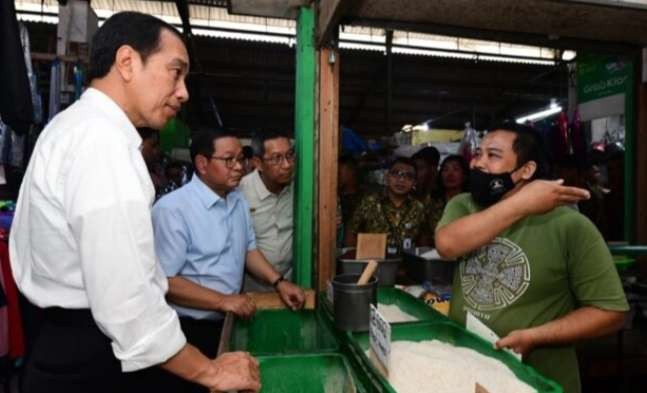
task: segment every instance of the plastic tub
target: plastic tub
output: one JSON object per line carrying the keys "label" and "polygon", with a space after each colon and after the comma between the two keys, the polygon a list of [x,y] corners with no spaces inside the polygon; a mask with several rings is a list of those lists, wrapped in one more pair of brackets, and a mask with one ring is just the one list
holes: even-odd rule
{"label": "plastic tub", "polygon": [[365,388],[359,383],[346,358],[340,354],[312,354],[308,355],[276,356],[259,358],[261,377],[262,393],[347,393],[366,392]]}
{"label": "plastic tub", "polygon": [[251,320],[235,320],[229,337],[223,336],[223,340],[228,340],[228,350],[233,351],[241,350],[247,351],[256,356],[265,355],[311,353],[333,352],[338,350],[339,346],[332,331],[330,324],[326,321],[314,310],[302,310],[297,311],[285,310],[259,310]]}
{"label": "plastic tub", "polygon": [[430,247],[417,247],[417,248],[403,251],[404,263],[408,276],[416,282],[421,283],[428,281],[434,286],[452,286],[453,274],[457,264],[456,262],[439,259],[426,259],[419,256],[433,249]]}
{"label": "plastic tub", "polygon": [[378,303],[381,304],[397,306],[400,310],[418,319],[414,322],[399,322],[395,324],[408,324],[420,322],[449,322],[450,320],[439,312],[430,307],[423,301],[397,288],[378,288]]}
{"label": "plastic tub", "polygon": [[[518,378],[537,390],[538,393],[563,393],[561,386],[555,382],[543,376],[530,366],[524,364],[507,352],[495,350],[491,344],[454,323],[431,323],[406,324],[392,325],[391,335],[392,341],[412,341],[417,342],[436,339],[460,347],[467,347],[489,357],[499,360],[509,368]],[[369,346],[369,340],[368,333],[348,333],[350,340],[350,345],[356,347],[352,352],[357,356],[361,357],[361,361],[372,371],[374,377],[379,380],[387,392],[396,393],[386,379],[375,369],[365,353]]]}
{"label": "plastic tub", "polygon": [[369,323],[370,304],[377,305],[377,279],[373,276],[366,285],[356,285],[360,275],[356,274],[337,275],[332,281],[333,291],[333,308],[334,324],[337,329],[352,331],[367,331]]}

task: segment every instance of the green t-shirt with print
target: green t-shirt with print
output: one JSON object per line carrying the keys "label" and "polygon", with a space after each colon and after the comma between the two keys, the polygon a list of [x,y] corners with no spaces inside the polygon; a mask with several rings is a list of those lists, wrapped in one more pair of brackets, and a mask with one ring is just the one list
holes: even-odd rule
{"label": "green t-shirt with print", "polygon": [[[461,258],[454,277],[450,314],[451,319],[465,326],[466,312],[471,312],[499,335],[503,337],[513,330],[538,326],[564,316],[578,307],[591,306],[606,310],[627,311],[628,306],[622,286],[606,243],[596,228],[585,216],[570,208],[560,207],[544,214],[530,216],[519,221],[503,232],[489,244]],[[574,347],[568,346],[536,348],[523,360],[544,375],[561,384],[567,393],[580,392],[579,372]],[[481,209],[468,194],[462,194],[449,201],[438,228]]]}

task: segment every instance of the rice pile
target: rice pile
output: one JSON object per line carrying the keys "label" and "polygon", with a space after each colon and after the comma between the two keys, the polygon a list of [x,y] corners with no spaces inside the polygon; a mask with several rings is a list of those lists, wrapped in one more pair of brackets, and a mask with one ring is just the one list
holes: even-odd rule
{"label": "rice pile", "polygon": [[526,393],[537,392],[532,388],[518,379],[502,362],[485,356],[468,348],[458,347],[436,340],[418,342],[402,341],[392,342],[389,375],[389,382],[398,393],[417,393],[422,392],[447,393],[474,393],[477,382],[491,393]]}
{"label": "rice pile", "polygon": [[402,311],[397,305],[389,305],[380,303],[378,306],[378,311],[389,323],[410,322],[415,321],[419,319],[411,315]]}

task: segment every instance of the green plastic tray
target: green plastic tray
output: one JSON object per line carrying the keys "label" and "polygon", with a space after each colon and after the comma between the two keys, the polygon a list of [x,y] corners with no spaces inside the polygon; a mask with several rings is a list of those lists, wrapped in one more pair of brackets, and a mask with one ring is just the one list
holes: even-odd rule
{"label": "green plastic tray", "polygon": [[394,323],[395,325],[416,323],[419,322],[449,322],[450,320],[442,314],[429,306],[421,300],[416,298],[408,293],[396,288],[383,287],[378,289],[378,304],[395,305],[403,311],[417,318],[418,321]]}
{"label": "green plastic tray", "polygon": [[624,255],[613,255],[614,263],[616,268],[618,272],[622,272],[633,266],[635,262],[635,259]]}
{"label": "green plastic tray", "polygon": [[262,388],[260,393],[343,393],[368,392],[356,377],[346,358],[342,354],[332,353],[328,354],[294,355],[259,357]]}
{"label": "green plastic tray", "polygon": [[[452,323],[447,317],[429,306],[421,300],[399,289],[390,287],[378,287],[378,303],[390,305],[396,305],[403,311],[417,318],[417,321],[394,323],[397,325],[402,324],[414,324],[422,322]],[[332,305],[328,301],[325,293],[320,293],[319,298],[319,306],[323,311],[332,323],[334,319],[334,314]]]}
{"label": "green plastic tray", "polygon": [[[556,382],[544,377],[531,367],[522,363],[506,352],[495,350],[491,344],[453,323],[419,323],[406,325],[392,325],[392,341],[412,341],[416,342],[435,339],[457,346],[470,348],[482,354],[501,361],[521,380],[534,388],[540,393],[563,393],[563,389]],[[347,333],[350,345],[355,348],[350,350],[356,355],[360,357],[362,362],[371,370],[375,379],[379,380],[387,392],[396,393],[387,381],[375,370],[365,353],[369,346],[369,338],[367,333]]]}
{"label": "green plastic tray", "polygon": [[336,352],[339,347],[329,322],[324,320],[315,310],[303,310],[295,312],[288,310],[263,310],[257,312],[250,321],[235,320],[229,341],[229,351],[235,351],[240,350],[247,351],[256,356],[265,355],[311,353]]}

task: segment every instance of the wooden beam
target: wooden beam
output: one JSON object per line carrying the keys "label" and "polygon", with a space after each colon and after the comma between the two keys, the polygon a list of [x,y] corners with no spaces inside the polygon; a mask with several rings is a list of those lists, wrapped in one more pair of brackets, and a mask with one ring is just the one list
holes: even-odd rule
{"label": "wooden beam", "polygon": [[339,142],[339,57],[336,49],[322,48],[319,52],[319,113],[318,124],[319,134],[318,182],[317,186],[318,194],[318,246],[317,282],[319,291],[325,290],[327,281],[331,279],[335,272],[336,257],[337,213],[337,169]]}
{"label": "wooden beam", "polygon": [[355,14],[362,6],[365,0],[319,0],[317,3],[317,19],[315,41],[317,48],[329,45],[329,41],[337,36],[337,30],[340,22],[345,16]]}
{"label": "wooden beam", "polygon": [[337,35],[335,32],[339,25],[339,22],[342,16],[344,8],[349,2],[348,0],[321,0],[317,2],[317,18],[315,42],[316,47],[320,48],[326,45],[330,39]]}

